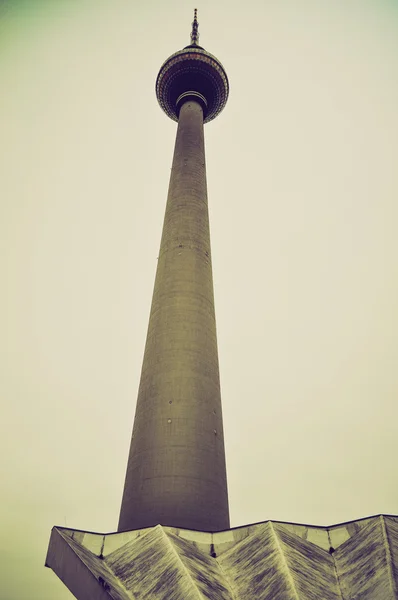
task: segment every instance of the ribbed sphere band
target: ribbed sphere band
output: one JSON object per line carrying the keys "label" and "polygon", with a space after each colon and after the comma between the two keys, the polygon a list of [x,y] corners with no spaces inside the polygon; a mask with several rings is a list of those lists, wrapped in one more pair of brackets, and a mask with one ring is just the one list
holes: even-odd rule
{"label": "ribbed sphere band", "polygon": [[222,111],[227,101],[229,93],[229,85],[227,76],[224,68],[218,59],[200,46],[191,45],[175,53],[166,60],[161,67],[156,80],[156,93],[158,101],[163,110],[172,119],[178,122],[177,100],[181,94],[190,90],[195,91],[202,95],[206,101],[206,109],[204,115],[204,123],[211,121]]}
{"label": "ribbed sphere band", "polygon": [[129,457],[118,531],[161,525],[206,531],[229,529],[229,514],[214,305],[207,194],[202,106],[197,101],[189,100],[181,105],[160,250]]}

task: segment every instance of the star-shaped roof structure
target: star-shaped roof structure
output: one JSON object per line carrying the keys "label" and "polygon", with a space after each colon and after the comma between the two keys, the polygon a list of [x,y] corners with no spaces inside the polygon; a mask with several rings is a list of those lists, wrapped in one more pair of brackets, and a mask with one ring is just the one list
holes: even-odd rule
{"label": "star-shaped roof structure", "polygon": [[107,534],[98,534],[58,527],[53,528],[46,563],[63,581],[74,595],[82,600],[139,600],[144,598],[184,600],[394,600],[398,598],[398,516],[380,515],[329,527],[322,527],[270,521],[214,533],[157,526],[141,530]]}

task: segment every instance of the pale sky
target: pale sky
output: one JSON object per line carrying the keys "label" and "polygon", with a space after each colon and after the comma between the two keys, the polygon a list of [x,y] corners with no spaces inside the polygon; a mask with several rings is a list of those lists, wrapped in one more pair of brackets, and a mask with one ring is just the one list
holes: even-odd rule
{"label": "pale sky", "polygon": [[270,519],[325,525],[380,513],[398,514],[397,452],[398,338],[398,0],[320,0],[198,1],[70,0],[0,1],[0,223],[2,292],[0,297],[2,432],[0,600],[67,600],[73,597],[44,563],[51,526],[57,525],[101,532],[115,531],[117,525],[152,292],[176,128],[158,107],[153,86],[160,66],[170,54],[188,44],[194,6],[198,8],[200,43],[223,62],[230,80],[230,97],[223,114],[205,127],[214,278],[230,504],[232,526]]}

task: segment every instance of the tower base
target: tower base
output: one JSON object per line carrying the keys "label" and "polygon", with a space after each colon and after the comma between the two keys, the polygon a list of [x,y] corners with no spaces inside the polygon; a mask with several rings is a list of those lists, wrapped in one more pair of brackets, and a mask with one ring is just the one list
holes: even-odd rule
{"label": "tower base", "polygon": [[324,527],[269,521],[214,533],[159,526],[120,533],[100,534],[56,527],[52,530],[46,563],[65,584],[78,600],[132,600],[136,598],[186,600],[210,599],[219,600],[310,600],[314,599],[333,600],[356,598],[363,600],[398,600],[398,516],[380,515],[329,527]]}

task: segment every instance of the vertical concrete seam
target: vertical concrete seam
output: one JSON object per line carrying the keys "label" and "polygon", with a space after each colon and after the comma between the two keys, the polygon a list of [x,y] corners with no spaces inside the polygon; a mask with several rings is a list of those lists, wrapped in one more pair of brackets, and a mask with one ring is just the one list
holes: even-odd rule
{"label": "vertical concrete seam", "polygon": [[103,559],[104,558],[103,555],[104,548],[105,542],[105,536],[104,534],[102,541],[101,549],[100,553],[99,558]]}
{"label": "vertical concrete seam", "polygon": [[[331,555],[333,561],[333,565],[337,584],[337,590],[342,600],[346,600],[343,594],[343,590],[341,586],[341,583],[337,567],[337,564],[334,556],[335,552],[334,551]],[[328,539],[329,543],[329,547],[332,548],[332,546],[330,534],[330,529],[327,529]]]}
{"label": "vertical concrete seam", "polygon": [[385,516],[380,514],[380,520],[382,533],[384,544],[385,549],[387,566],[389,581],[392,594],[392,598],[396,599],[398,596],[396,582],[393,573],[393,565],[390,547],[390,542],[385,522]]}

